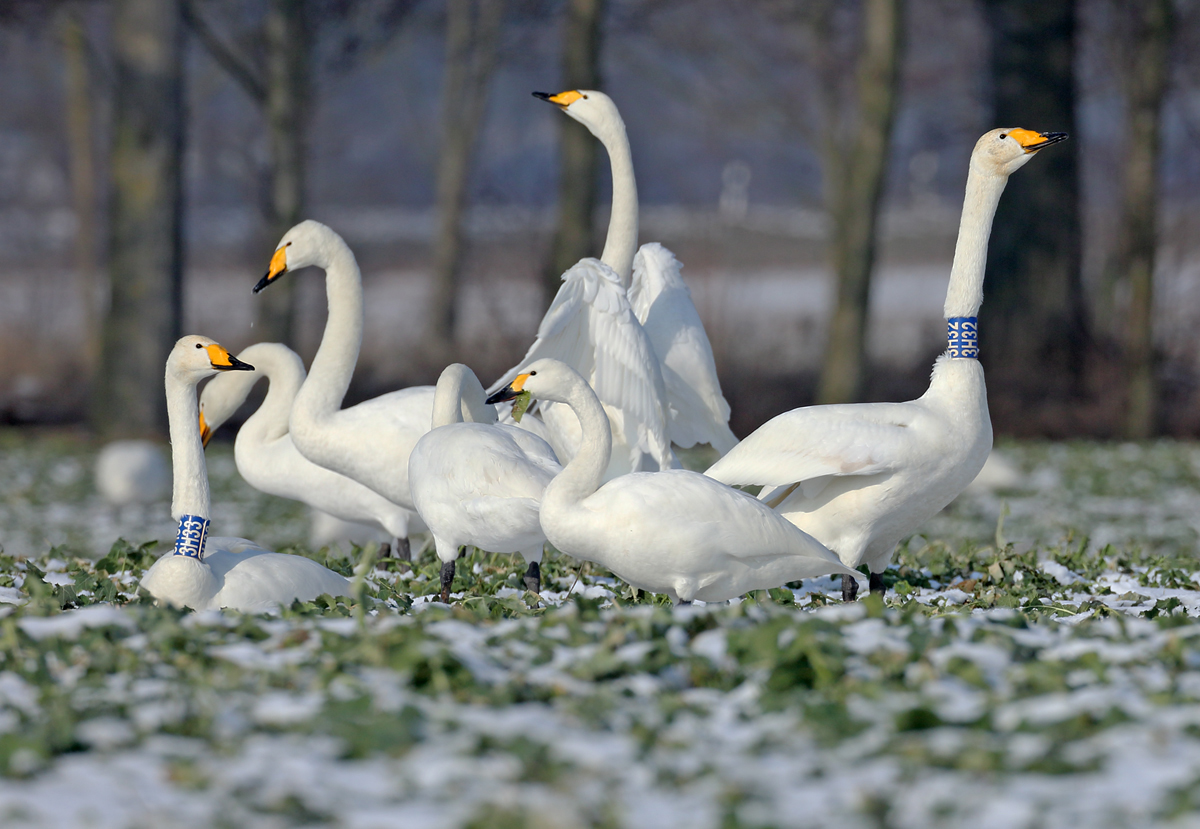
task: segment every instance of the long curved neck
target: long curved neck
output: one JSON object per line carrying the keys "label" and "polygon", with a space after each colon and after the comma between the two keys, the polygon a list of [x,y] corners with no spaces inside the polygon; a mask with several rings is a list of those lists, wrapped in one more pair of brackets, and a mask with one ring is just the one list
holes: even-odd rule
{"label": "long curved neck", "polygon": [[638,226],[638,197],[630,147],[624,123],[617,117],[599,137],[609,154],[612,182],[612,205],[607,236],[601,259],[619,275],[623,287],[628,288],[631,282],[633,261],[637,248]]}
{"label": "long curved neck", "polygon": [[296,398],[296,409],[316,418],[331,415],[339,409],[349,385],[360,352],[363,327],[363,297],[360,271],[352,251],[338,237],[323,246],[324,261],[316,263],[325,268],[328,310],[328,317],[321,343],[312,363],[309,374]]}
{"label": "long curved neck", "polygon": [[965,198],[944,309],[944,318],[965,317],[976,317],[983,299],[983,286],[989,238],[993,220],[999,200],[1007,182],[1007,177],[977,173],[973,166],[968,175]]}
{"label": "long curved neck", "polygon": [[[269,443],[284,437],[288,432],[290,414],[296,397],[305,379],[304,367],[299,357],[281,345],[279,350],[261,350],[253,354],[253,363],[259,373],[268,379],[268,389],[262,404],[247,420],[239,431],[237,440],[242,440],[243,436],[258,443]],[[252,374],[246,373],[252,379],[259,379]]]}
{"label": "long curved neck", "polygon": [[575,414],[579,422],[582,434],[578,451],[559,474],[546,487],[543,497],[543,504],[553,502],[559,505],[577,503],[596,491],[601,484],[610,460],[612,445],[612,434],[609,419],[595,394],[582,378],[574,377],[565,396],[565,401]]}
{"label": "long curved neck", "polygon": [[199,428],[199,409],[195,385],[168,373],[166,380],[166,392],[172,459],[173,482],[172,517],[178,520],[183,514],[209,519],[210,501],[209,485]]}

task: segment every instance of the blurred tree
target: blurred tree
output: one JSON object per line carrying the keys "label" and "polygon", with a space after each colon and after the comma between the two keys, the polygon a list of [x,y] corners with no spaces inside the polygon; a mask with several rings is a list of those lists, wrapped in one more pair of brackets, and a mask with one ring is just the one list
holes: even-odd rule
{"label": "blurred tree", "polygon": [[[251,33],[250,40],[264,44],[262,65],[246,58],[211,26],[203,0],[183,0],[186,20],[203,47],[262,109],[267,127],[269,152],[267,214],[267,237],[273,246],[289,228],[306,217],[305,167],[307,154],[308,118],[314,96],[312,81],[316,31],[323,26],[335,30],[341,41],[328,51],[343,69],[361,55],[384,46],[419,0],[267,0],[261,31]],[[295,281],[284,281],[256,300],[256,335],[265,341],[283,342],[294,346]]]}
{"label": "blurred tree", "polygon": [[447,358],[452,358],[456,333],[456,303],[464,244],[462,221],[472,154],[484,114],[488,87],[495,65],[505,3],[501,0],[447,0],[446,61],[442,93],[442,140],[437,169],[436,204],[438,223],[434,245],[434,282],[430,321],[434,343]]}
{"label": "blurred tree", "polygon": [[1153,336],[1153,287],[1158,219],[1158,170],[1161,153],[1161,110],[1168,84],[1174,13],[1171,0],[1115,0],[1117,29],[1125,41],[1124,60],[1118,63],[1127,110],[1127,121],[1123,191],[1119,222],[1120,234],[1112,268],[1118,279],[1128,281],[1129,302],[1125,341],[1125,369],[1126,403],[1124,434],[1129,439],[1146,439],[1156,431],[1158,397]]}
{"label": "blurred tree", "polygon": [[83,310],[83,360],[86,375],[91,378],[99,356],[99,336],[97,252],[97,194],[95,161],[93,149],[93,100],[88,61],[87,40],[81,15],[81,4],[69,3],[58,10],[58,24],[63,50],[68,155],[73,206],[77,224],[75,239],[75,265],[80,299]]}
{"label": "blurred tree", "polygon": [[175,339],[180,335],[182,266],[182,168],[183,126],[182,23],[178,0],[112,0],[112,33],[115,79],[112,145],[110,159],[111,189],[109,245],[110,305],[103,326],[101,354],[92,410],[93,424],[101,435],[162,433],[165,421],[163,390],[163,363]]}
{"label": "blurred tree", "polygon": [[[570,118],[559,118],[559,146],[558,221],[543,277],[544,306],[548,306],[560,287],[562,274],[579,260],[594,254],[593,241],[595,206],[597,194],[597,162],[599,143],[584,126]],[[605,0],[567,0],[562,62],[562,89],[601,89],[600,60]]]}
{"label": "blurred tree", "polygon": [[[904,3],[900,0],[864,0],[862,48],[857,63],[857,117],[849,120],[854,126],[846,131],[841,122],[831,111],[823,142],[823,179],[827,210],[831,218],[830,258],[837,285],[836,296],[818,389],[818,403],[851,402],[860,399],[865,373],[865,345],[871,276],[875,259],[879,206],[885,177],[890,137],[899,89],[899,68],[902,60]],[[831,101],[831,110],[839,106]]]}
{"label": "blurred tree", "polygon": [[[980,328],[982,352],[994,404],[1018,413],[1031,430],[1061,429],[1047,420],[1065,400],[1080,393],[1085,356],[1089,342],[1081,279],[1081,242],[1078,161],[1080,142],[1074,139],[1046,153],[1029,172],[1012,177],[999,206],[991,235]],[[985,0],[992,41],[993,126],[1065,131],[1075,136],[1075,58],[1076,12],[1074,0]]]}

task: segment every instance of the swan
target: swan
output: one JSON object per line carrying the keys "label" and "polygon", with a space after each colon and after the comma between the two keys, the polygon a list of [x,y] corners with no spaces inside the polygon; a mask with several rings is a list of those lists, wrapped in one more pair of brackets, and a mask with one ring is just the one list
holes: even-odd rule
{"label": "swan", "polygon": [[239,474],[252,486],[260,491],[301,502],[341,520],[376,527],[397,540],[406,537],[411,513],[350,478],[315,464],[303,457],[295,447],[288,432],[288,420],[295,396],[306,376],[303,362],[295,352],[281,343],[258,343],[243,350],[237,358],[256,367],[252,372],[226,372],[211,379],[200,393],[200,426],[202,442],[206,446],[213,434],[245,401],[255,383],[266,377],[270,386],[261,405],[240,428],[235,441],[234,454]]}
{"label": "swan", "polygon": [[416,509],[432,533],[441,566],[442,602],[448,602],[459,550],[468,544],[494,553],[520,553],[528,565],[524,580],[527,590],[540,593],[540,566],[545,538],[539,523],[539,504],[544,488],[562,470],[551,447],[542,439],[515,426],[462,422],[460,399],[474,396],[482,405],[485,393],[476,375],[465,365],[453,364],[444,369],[437,383],[431,430],[419,439],[409,458],[409,478]]}
{"label": "swan", "polygon": [[540,358],[488,401],[497,403],[527,391],[537,398],[567,405],[581,423],[583,438],[577,453],[543,491],[539,520],[546,537],[556,548],[576,558],[599,563],[636,588],[667,595],[677,603],[723,601],[755,589],[775,587],[794,580],[838,572],[854,579],[854,573],[826,548],[759,501],[699,473],[678,469],[627,474],[601,485],[613,439],[605,412],[596,394],[579,373],[561,361]]}
{"label": "swan", "polygon": [[[271,260],[267,274],[252,288],[256,294],[290,271],[313,265],[325,270],[328,307],[328,316],[322,340],[307,376],[296,395],[289,418],[289,432],[294,445],[307,460],[359,482],[408,512],[407,531],[398,536],[402,560],[411,557],[407,534],[425,529],[414,509],[408,478],[408,457],[418,438],[429,430],[435,388],[421,385],[391,392],[346,409],[340,408],[360,352],[363,326],[362,278],[353,253],[339,235],[321,223],[306,219],[284,234]],[[496,412],[486,405],[470,413],[477,422],[496,422]]]}
{"label": "swan", "polygon": [[118,440],[107,443],[98,454],[94,471],[95,488],[107,502],[118,508],[133,504],[147,504],[161,500],[169,493],[171,481],[170,470],[159,445],[147,440]]}
{"label": "swan", "polygon": [[310,600],[322,594],[349,595],[350,583],[343,577],[303,556],[272,553],[243,538],[207,537],[210,511],[209,487],[200,432],[196,386],[203,378],[224,371],[253,371],[253,367],[231,356],[227,350],[207,337],[192,335],[178,339],[167,360],[165,381],[172,454],[173,482],[172,516],[180,522],[173,553],[162,556],[145,572],[140,585],[159,601],[196,610],[227,608],[249,612],[265,611],[297,599]]}
{"label": "swan", "polygon": [[[563,284],[543,320],[535,340],[523,360],[488,389],[493,392],[507,384],[532,361],[546,356],[563,360],[589,379],[609,414],[616,446],[606,477],[656,465],[661,469],[676,465],[669,444],[685,447],[708,442],[722,454],[737,441],[728,427],[729,407],[722,394],[710,345],[674,256],[658,243],[637,248],[638,220],[637,190],[628,137],[616,104],[604,93],[592,90],[571,90],[554,95],[534,92],[534,96],[559,106],[570,117],[584,124],[604,144],[610,159],[613,182],[613,202],[606,241],[600,260],[611,272],[596,267],[595,260],[583,260],[563,274]],[[569,415],[544,402],[538,407],[553,436],[552,442],[562,458],[570,458],[580,437],[579,426]]]}
{"label": "swan", "polygon": [[[1067,138],[1066,133],[1040,133],[1022,129],[995,129],[981,136],[971,155],[964,205],[944,308],[950,346],[935,362],[928,391],[919,399],[904,403],[874,403],[815,406],[791,410],[768,421],[704,473],[728,485],[764,485],[760,497],[799,527],[822,541],[850,567],[868,566],[871,592],[884,592],[881,574],[886,568],[897,543],[948,504],[969,485],[986,462],[993,440],[982,367],[978,360],[976,317],[981,304],[987,245],[995,210],[1008,178],[1040,150]],[[857,582],[843,577],[843,598],[855,599]]]}

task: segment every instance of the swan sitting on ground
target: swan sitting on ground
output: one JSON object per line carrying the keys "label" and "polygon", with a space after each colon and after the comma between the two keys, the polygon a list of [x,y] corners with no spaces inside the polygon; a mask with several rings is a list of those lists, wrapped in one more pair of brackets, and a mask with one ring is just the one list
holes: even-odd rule
{"label": "swan sitting on ground", "polygon": [[468,545],[493,553],[520,553],[528,565],[524,579],[527,590],[540,592],[540,567],[545,539],[539,521],[539,504],[544,488],[562,470],[551,447],[543,439],[514,426],[462,422],[460,401],[471,396],[483,404],[484,392],[475,374],[463,364],[453,364],[444,370],[437,384],[431,430],[418,441],[409,458],[409,477],[416,508],[434,536],[437,554],[441,562],[442,601],[447,603],[460,549]]}
{"label": "swan sitting on ground", "polygon": [[[432,386],[411,387],[385,394],[346,409],[341,408],[361,347],[363,324],[363,301],[361,275],[353,253],[339,235],[324,225],[308,219],[287,231],[274,253],[267,274],[253,287],[256,294],[288,272],[312,265],[325,269],[328,317],[321,343],[305,380],[295,398],[289,420],[289,431],[293,444],[307,460],[359,482],[409,512],[408,532],[424,529],[414,507],[408,479],[408,457],[417,441],[430,428],[434,391]],[[496,413],[491,407],[483,407],[471,415],[478,422],[496,422]],[[401,538],[400,558],[410,558],[406,531]]]}
{"label": "swan sitting on ground", "polygon": [[226,372],[209,381],[200,393],[200,425],[202,441],[206,445],[214,432],[244,403],[254,385],[265,377],[269,383],[267,394],[261,405],[237,431],[234,454],[239,473],[252,486],[260,491],[301,502],[344,521],[376,527],[396,539],[403,539],[407,533],[411,513],[350,478],[312,463],[297,451],[288,432],[288,421],[294,399],[305,378],[305,370],[301,358],[285,345],[278,343],[258,343],[242,351],[237,357],[255,366],[254,372]]}
{"label": "swan sitting on ground", "polygon": [[[729,485],[764,485],[760,497],[799,527],[822,541],[852,568],[868,564],[872,592],[884,592],[882,577],[897,543],[946,506],[971,483],[985,463],[993,441],[983,371],[978,359],[976,319],[981,302],[987,246],[994,214],[1009,175],[1029,161],[1037,151],[1067,138],[1064,133],[1039,133],[1021,129],[996,129],[979,138],[971,157],[962,218],[944,307],[951,347],[936,361],[927,393],[908,403],[873,403],[806,407],[779,415],[763,425],[705,473]],[[843,596],[850,601],[857,595],[857,581],[843,579]]]}
{"label": "swan sitting on ground", "polygon": [[[570,117],[585,125],[609,152],[613,184],[612,208],[606,241],[600,260],[608,269],[598,267],[596,261],[586,258],[563,274],[563,284],[540,325],[536,339],[520,363],[492,385],[490,392],[501,388],[537,358],[553,358],[568,363],[589,380],[609,415],[614,439],[614,451],[606,479],[633,470],[675,466],[670,443],[684,448],[707,442],[722,454],[738,442],[728,427],[729,407],[721,392],[710,344],[673,254],[654,242],[637,250],[638,222],[637,190],[626,127],[613,101],[604,93],[592,90],[571,90],[554,95],[534,92],[535,96],[558,106]],[[562,408],[542,401],[538,413],[545,420],[560,458],[569,460],[580,438],[579,425]]]}
{"label": "swan sitting on ground", "polygon": [[207,338],[193,335],[180,338],[167,359],[165,381],[172,453],[173,483],[172,516],[180,523],[174,550],[158,559],[144,575],[140,585],[160,601],[197,610],[228,608],[250,612],[266,611],[297,599],[310,600],[322,594],[348,595],[350,584],[345,578],[304,557],[265,551],[246,539],[207,536],[210,511],[209,487],[200,433],[196,386],[203,378],[224,371],[253,371],[253,367],[234,358],[222,346]]}
{"label": "swan sitting on ground", "polygon": [[545,359],[536,361],[488,402],[500,402],[527,390],[534,397],[567,405],[579,420],[583,435],[578,452],[546,487],[541,500],[540,520],[547,539],[559,550],[578,559],[597,562],[636,588],[667,595],[675,602],[720,602],[756,589],[777,587],[790,581],[834,573],[855,575],[822,545],[754,498],[694,472],[679,469],[628,474],[601,485],[613,441],[604,409],[585,379],[570,367],[556,360]]}

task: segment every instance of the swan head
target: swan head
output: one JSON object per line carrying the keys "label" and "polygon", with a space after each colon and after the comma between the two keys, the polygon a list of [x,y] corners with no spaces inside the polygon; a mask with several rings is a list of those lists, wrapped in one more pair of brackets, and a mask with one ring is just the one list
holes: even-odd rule
{"label": "swan head", "polygon": [[971,157],[971,168],[979,173],[1006,178],[1025,164],[1040,150],[1067,139],[1068,135],[1063,132],[1048,132],[1044,133],[1018,128],[998,128],[986,133],[978,140]]}
{"label": "swan head", "polygon": [[609,96],[596,90],[568,90],[557,94],[538,92],[531,93],[536,97],[556,105],[570,117],[586,126],[593,135],[602,140],[616,127],[624,128],[624,123],[615,104]]}
{"label": "swan head", "polygon": [[194,385],[204,378],[224,371],[253,371],[254,367],[231,355],[228,350],[210,338],[197,335],[189,335],[178,340],[168,358],[166,366],[167,375],[190,383]]}
{"label": "swan head", "polygon": [[295,270],[312,265],[323,267],[328,263],[330,249],[346,245],[339,235],[328,227],[314,220],[305,220],[294,226],[283,235],[271,259],[267,273],[252,289],[253,294],[259,292],[289,271]]}
{"label": "swan head", "polygon": [[585,379],[575,370],[563,362],[548,357],[531,362],[514,380],[486,400],[489,405],[514,399],[523,392],[529,392],[534,399],[568,404],[571,394],[581,386],[590,389]]}

